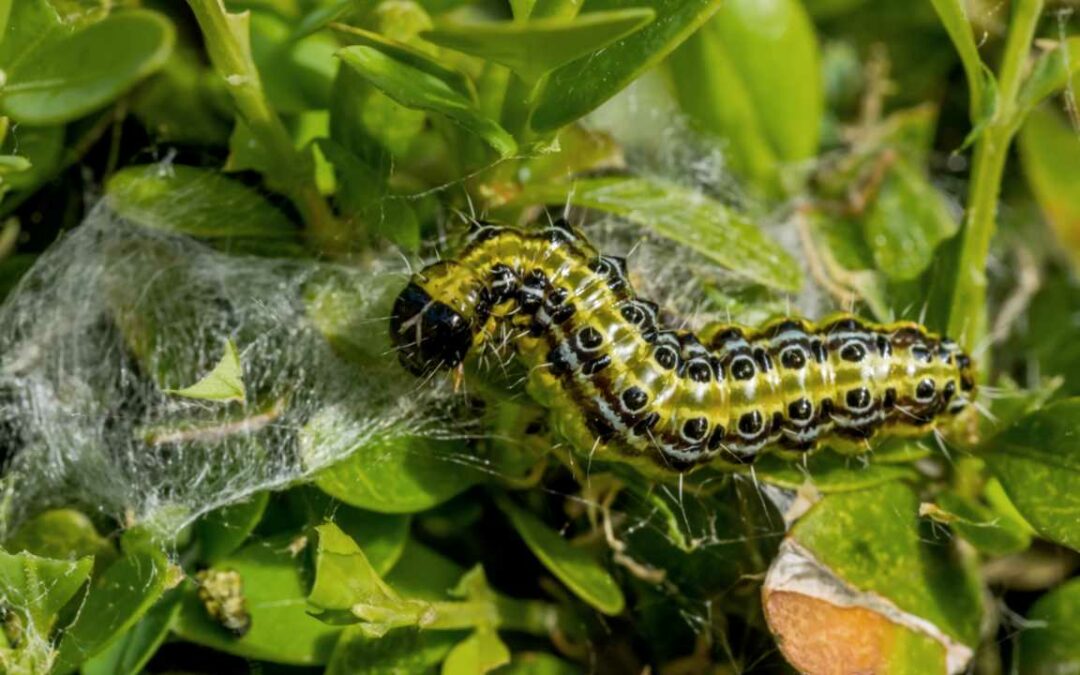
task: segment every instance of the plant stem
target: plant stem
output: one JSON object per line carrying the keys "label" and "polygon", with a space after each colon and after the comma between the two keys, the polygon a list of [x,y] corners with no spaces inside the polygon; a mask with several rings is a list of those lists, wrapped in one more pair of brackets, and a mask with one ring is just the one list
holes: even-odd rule
{"label": "plant stem", "polygon": [[290,135],[266,98],[256,66],[251,55],[248,13],[228,14],[220,0],[188,0],[200,26],[213,67],[225,81],[240,118],[271,159],[266,178],[273,187],[282,191],[291,199],[303,216],[313,243],[322,250],[327,251],[344,240],[342,225],[319,192],[314,181],[314,165],[310,155],[297,150]]}
{"label": "plant stem", "polygon": [[1045,0],[1018,0],[1015,5],[998,79],[998,105],[993,118],[987,125],[976,142],[971,181],[948,329],[969,352],[981,345],[986,334],[986,298],[987,282],[986,269],[991,240],[995,229],[997,204],[1000,194],[1002,177],[1009,147],[1016,127],[1013,123],[1013,113],[1024,65]]}

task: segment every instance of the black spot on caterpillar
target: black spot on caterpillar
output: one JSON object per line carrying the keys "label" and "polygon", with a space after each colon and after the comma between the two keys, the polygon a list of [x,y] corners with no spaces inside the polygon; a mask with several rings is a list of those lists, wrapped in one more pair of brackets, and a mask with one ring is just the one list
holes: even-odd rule
{"label": "black spot on caterpillar", "polygon": [[805,453],[824,440],[862,441],[880,433],[913,435],[925,432],[942,417],[960,412],[974,397],[975,380],[971,359],[953,342],[929,333],[916,323],[869,324],[847,314],[816,323],[785,317],[755,329],[715,323],[696,333],[666,328],[659,320],[657,306],[634,295],[623,260],[599,254],[580,233],[561,222],[549,228],[533,231],[483,224],[456,259],[436,263],[415,274],[394,305],[390,329],[402,364],[417,375],[457,366],[504,324],[514,328],[512,342],[518,356],[529,369],[529,393],[551,411],[557,428],[582,452],[680,472],[706,464],[729,465],[750,463],[768,446]]}

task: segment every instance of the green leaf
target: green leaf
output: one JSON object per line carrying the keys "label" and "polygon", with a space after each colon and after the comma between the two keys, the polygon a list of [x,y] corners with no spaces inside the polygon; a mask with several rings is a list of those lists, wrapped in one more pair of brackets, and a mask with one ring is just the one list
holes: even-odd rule
{"label": "green leaf", "polygon": [[776,189],[777,155],[766,136],[754,101],[713,24],[709,22],[673,52],[668,62],[672,84],[679,105],[699,130],[723,139],[726,143],[726,160],[730,162],[733,170],[765,191]]}
{"label": "green leaf", "polygon": [[287,114],[316,109],[324,109],[328,106],[331,88],[338,66],[333,56],[340,45],[333,37],[325,33],[317,33],[295,40],[293,24],[265,11],[252,11],[250,22],[252,56],[258,69],[266,97],[277,112]]}
{"label": "green leaf", "polygon": [[213,170],[181,165],[150,165],[146,166],[129,166],[115,173],[106,184],[106,194],[110,207],[119,215],[145,227],[178,232],[196,237],[229,242],[238,239],[266,239],[285,243],[296,242],[296,228],[283,214],[256,191]]}
{"label": "green leaf", "polygon": [[180,593],[175,590],[167,594],[117,640],[108,647],[84,663],[81,668],[82,675],[138,675],[157,650],[164,642],[169,633],[169,627],[179,608]]}
{"label": "green leaf", "polygon": [[917,170],[903,157],[898,157],[886,176],[866,217],[866,237],[878,268],[891,279],[900,281],[914,279],[927,269],[934,258],[934,252],[940,243],[956,234],[960,224],[950,211],[944,197],[921,172]]}
{"label": "green leaf", "polygon": [[409,526],[411,519],[409,515],[383,514],[350,507],[334,502],[333,521],[346,534],[359,544],[371,566],[381,576],[387,574],[401,558],[408,542]]}
{"label": "green leaf", "polygon": [[1024,628],[1019,634],[1019,642],[1015,656],[1016,672],[1026,675],[1057,675],[1080,671],[1080,579],[1072,579],[1041,597],[1030,610]]}
{"label": "green leaf", "polygon": [[212,565],[239,548],[258,524],[266,508],[269,498],[269,491],[259,491],[244,501],[215,510],[200,519],[194,526],[195,535],[200,547],[199,558],[204,562]]}
{"label": "green leaf", "polygon": [[[725,0],[709,24],[729,58],[753,104],[758,121],[776,156],[782,161],[804,160],[816,155],[824,105],[824,91],[821,78],[821,60],[813,25],[798,0]],[[784,105],[775,104],[779,97]]]}
{"label": "green leaf", "polygon": [[610,573],[594,558],[585,551],[570,544],[558,533],[551,529],[534,515],[505,498],[499,498],[498,506],[510,519],[514,527],[529,548],[552,574],[565,584],[578,597],[601,612],[612,615],[620,613],[625,605],[623,594]]}
{"label": "green leaf", "polygon": [[577,58],[597,51],[615,41],[642,28],[655,18],[655,12],[651,8],[644,7],[602,12],[590,12],[569,20],[560,18],[539,19],[528,22],[513,21],[495,22],[444,23],[435,30],[422,33],[422,37],[436,44],[504,65],[529,82],[536,82],[545,74]]}
{"label": "green leaf", "polygon": [[601,178],[577,181],[569,188],[558,185],[529,186],[516,201],[523,203],[571,204],[614,214],[646,227],[658,234],[693,249],[735,273],[750,280],[783,290],[797,290],[801,284],[799,266],[784,250],[770,240],[748,219],[702,193],[658,180],[639,178]]}
{"label": "green leaf", "polygon": [[24,623],[24,630],[33,630],[32,638],[47,639],[59,612],[75,595],[88,579],[92,568],[92,558],[86,557],[71,561],[52,560],[24,552],[12,554],[0,548],[0,594],[7,609],[16,612]]}
{"label": "green leaf", "polygon": [[29,162],[29,167],[17,173],[5,173],[0,185],[6,185],[15,190],[31,191],[53,177],[60,168],[64,150],[64,128],[60,126],[39,126],[19,125],[17,131],[7,134],[2,147],[5,152],[15,152]]}
{"label": "green leaf", "polygon": [[242,376],[242,368],[237,350],[231,339],[227,339],[224,352],[222,358],[208,374],[191,386],[180,389],[166,389],[164,392],[183,397],[200,400],[226,402],[231,401],[237,401],[243,404],[246,400],[246,394]]}
{"label": "green leaf", "polygon": [[980,117],[985,115],[987,94],[986,90],[988,86],[996,87],[993,77],[986,69],[979,55],[972,28],[968,19],[964,0],[930,0],[959,55],[967,79],[969,92],[969,112],[974,125]]}
{"label": "green leaf", "polygon": [[977,549],[991,556],[1002,556],[1026,550],[1030,544],[1031,538],[1030,533],[1015,522],[998,514],[974,500],[954,493],[947,492],[938,496],[936,506],[925,505],[921,508],[930,518],[948,525]]}
{"label": "green leaf", "polygon": [[986,460],[1017,509],[1039,534],[1046,538],[1080,551],[1080,398],[1070,398],[1050,405],[1022,419],[1011,427],[989,441]]}
{"label": "green leaf", "polygon": [[1016,124],[1022,124],[1029,112],[1037,106],[1047,97],[1065,88],[1072,76],[1080,71],[1080,36],[1073,36],[1060,43],[1053,49],[1040,56],[1033,66],[1029,75],[1023,83],[1017,96],[1014,120]]}
{"label": "green leaf", "polygon": [[161,596],[170,583],[175,583],[166,555],[156,544],[136,538],[139,534],[130,530],[122,542],[123,555],[93,581],[75,622],[64,634],[58,649],[55,673],[67,673],[75,670],[90,657],[106,648],[139,621]]}
{"label": "green leaf", "polygon": [[447,81],[394,56],[371,47],[360,45],[339,50],[338,55],[347,66],[399,103],[407,107],[438,113],[446,116],[468,131],[482,138],[505,158],[517,151],[517,144],[511,136],[495,122],[481,114],[474,102],[465,96]]}
{"label": "green leaf", "polygon": [[307,591],[311,582],[309,573],[302,556],[293,556],[289,551],[292,536],[288,535],[250,544],[215,565],[215,569],[237,571],[242,581],[246,608],[251,618],[251,629],[239,639],[211,619],[193,587],[185,588],[179,613],[172,628],[183,639],[246,658],[271,661],[296,665],[322,665],[329,660],[336,640],[341,631],[340,627],[327,625],[305,613]]}
{"label": "green leaf", "polygon": [[171,23],[164,15],[144,10],[130,10],[118,13],[32,53],[6,70],[7,80],[0,97],[0,111],[18,121],[30,124],[52,124],[70,121],[103,106],[163,65],[173,47],[174,31]]}
{"label": "green leaf", "polygon": [[384,581],[372,566],[357,543],[332,522],[316,527],[318,534],[318,545],[315,582],[308,597],[309,604],[315,608],[320,619],[332,623],[355,623],[365,616],[364,633],[370,637],[380,637],[392,628],[420,624],[420,618],[429,606],[426,602],[403,599]]}
{"label": "green leaf", "polygon": [[929,622],[944,634],[961,643],[972,647],[977,644],[982,609],[979,582],[969,570],[957,564],[950,552],[947,539],[935,544],[920,531],[918,499],[909,487],[893,481],[871,490],[829,494],[796,523],[790,535],[822,564],[855,589],[880,595],[903,611]]}
{"label": "green leaf", "polygon": [[54,509],[39,514],[24,522],[11,538],[4,543],[4,548],[11,553],[26,551],[42,557],[70,560],[93,556],[95,567],[99,570],[108,565],[117,555],[112,544],[98,533],[90,519],[82,512],[72,509]]}
{"label": "green leaf", "polygon": [[431,668],[441,662],[461,638],[461,633],[456,631],[436,631],[402,628],[379,638],[372,638],[366,635],[361,626],[349,626],[342,633],[326,671],[326,675],[351,675],[362,672],[368,675],[408,675],[414,673],[428,672]]}
{"label": "green leaf", "polygon": [[547,80],[535,106],[530,122],[532,128],[539,132],[553,131],[580,118],[619,92],[640,74],[659,62],[703,24],[720,5],[720,0],[596,0],[588,5],[593,12],[623,9],[628,7],[649,8],[655,12],[656,20],[643,28],[621,39],[599,52],[580,57],[556,69]]}
{"label": "green leaf", "polygon": [[510,653],[507,647],[499,638],[495,630],[488,628],[481,628],[453,647],[443,664],[441,671],[443,675],[477,675],[489,672],[510,662]]}
{"label": "green leaf", "polygon": [[[1080,138],[1064,118],[1047,105],[1032,110],[1020,131],[1019,148],[1027,181],[1042,212],[1071,261],[1075,270],[1080,271],[1080,201],[1075,196],[1080,193]],[[1080,63],[1080,53],[1076,60]]]}
{"label": "green leaf", "polygon": [[[411,513],[426,510],[448,499],[483,480],[484,476],[479,470],[471,470],[450,459],[453,453],[465,451],[458,442],[437,440],[420,437],[393,437],[365,441],[352,450],[346,459],[316,473],[313,478],[316,485],[330,495],[350,505],[382,513]],[[328,410],[316,415],[305,427],[300,438],[302,457],[313,458],[321,442],[330,442],[342,422],[339,411]]]}
{"label": "green leaf", "polygon": [[893,481],[914,478],[918,475],[911,467],[900,464],[882,464],[872,460],[868,463],[862,458],[848,457],[829,451],[824,451],[815,454],[803,463],[793,463],[772,455],[764,456],[755,464],[754,474],[759,480],[790,489],[797,489],[809,484],[822,493],[838,492],[865,489]]}
{"label": "green leaf", "polygon": [[449,593],[465,572],[463,568],[452,561],[410,537],[406,543],[405,549],[399,561],[385,578],[392,587],[407,596],[431,601],[444,600],[449,597]]}
{"label": "green leaf", "polygon": [[211,77],[212,71],[205,65],[199,52],[181,43],[168,58],[160,70],[136,89],[131,98],[131,111],[138,119],[158,140],[203,146],[215,146],[223,144],[227,140],[232,120],[231,112],[220,100],[220,90],[215,88],[216,80]]}

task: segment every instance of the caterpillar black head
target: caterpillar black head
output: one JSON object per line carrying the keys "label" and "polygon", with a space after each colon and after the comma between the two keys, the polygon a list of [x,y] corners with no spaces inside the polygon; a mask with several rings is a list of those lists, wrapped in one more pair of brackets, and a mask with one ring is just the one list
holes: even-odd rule
{"label": "caterpillar black head", "polygon": [[403,366],[414,374],[423,375],[442,368],[454,368],[462,362],[474,344],[475,336],[484,318],[476,284],[467,283],[472,275],[464,273],[461,265],[445,262],[425,268],[422,273],[414,275],[408,286],[399,294],[392,309],[390,324],[391,338]]}

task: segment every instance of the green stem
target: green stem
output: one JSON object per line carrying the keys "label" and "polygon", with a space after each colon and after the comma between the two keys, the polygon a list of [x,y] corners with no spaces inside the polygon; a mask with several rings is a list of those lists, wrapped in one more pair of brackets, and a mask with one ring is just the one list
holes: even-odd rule
{"label": "green stem", "polygon": [[986,334],[986,296],[987,284],[986,269],[991,240],[995,230],[997,205],[1000,194],[1002,177],[1009,147],[1016,127],[1012,122],[1014,108],[1022,77],[1023,68],[1045,0],[1018,0],[1015,5],[1004,55],[998,78],[998,105],[993,119],[989,122],[976,143],[968,201],[948,330],[969,351],[980,345]]}
{"label": "green stem", "polygon": [[267,179],[273,186],[288,195],[303,216],[313,242],[320,249],[327,250],[343,242],[344,232],[341,224],[319,192],[314,181],[314,165],[310,155],[297,150],[290,135],[279,117],[267,101],[256,66],[251,56],[248,13],[228,14],[220,0],[188,0],[203,34],[211,62],[218,73],[225,81],[239,116],[271,159],[272,172],[268,171]]}

